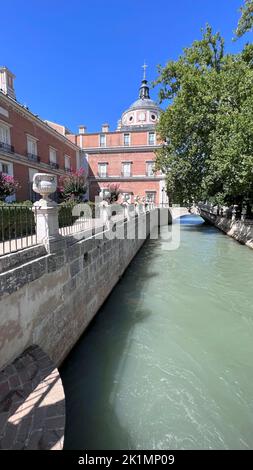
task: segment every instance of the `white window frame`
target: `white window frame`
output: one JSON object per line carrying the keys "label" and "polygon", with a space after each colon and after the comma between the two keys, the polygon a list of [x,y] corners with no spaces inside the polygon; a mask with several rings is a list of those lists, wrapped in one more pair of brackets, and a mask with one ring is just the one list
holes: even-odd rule
{"label": "white window frame", "polygon": [[[64,155],[64,169],[71,170],[71,157],[67,155]],[[66,165],[66,160],[68,163],[68,165]]]}
{"label": "white window frame", "polygon": [[[27,135],[27,153],[32,154],[30,155],[38,156],[38,153],[37,142],[39,140],[34,137],[30,135]],[[35,146],[34,147],[34,151],[29,151],[29,145]]]}
{"label": "white window frame", "polygon": [[154,198],[150,201],[147,202],[152,202],[156,203],[157,193],[157,191],[153,190],[145,190],[146,198],[147,201],[148,199],[148,194],[150,194],[154,195]]}
{"label": "white window frame", "polygon": [[[7,124],[3,123],[3,121],[0,121],[0,129],[3,129],[5,133],[7,131],[6,135],[7,139],[5,141],[5,139],[1,137],[1,132],[0,135],[0,142],[4,143],[8,145],[12,145],[11,144],[10,127],[12,127]],[[4,136],[4,133],[3,134]]]}
{"label": "white window frame", "polygon": [[[128,161],[130,162],[122,162],[122,176],[125,177],[131,177],[132,171],[132,162]],[[129,170],[129,174],[125,174],[125,167],[128,166]]]}
{"label": "white window frame", "polygon": [[[13,176],[13,163],[7,161],[1,160],[0,161],[0,172],[1,172],[7,175],[12,176]],[[3,165],[9,166],[8,167],[8,173],[4,172],[3,171]]]}
{"label": "white window frame", "polygon": [[[49,147],[49,162],[52,163],[57,163],[57,150],[55,148],[51,147]],[[55,156],[55,160],[53,159],[51,159],[51,152],[53,152]]]}
{"label": "white window frame", "polygon": [[[106,178],[108,175],[108,163],[106,162],[99,162],[98,165],[98,176],[102,178]],[[105,174],[102,174],[101,169],[101,167],[105,168]]]}
{"label": "white window frame", "polygon": [[[155,172],[154,170],[155,162],[150,160],[151,161],[146,161],[146,176],[152,177],[153,175],[154,177]],[[148,169],[149,167],[149,165],[150,167],[152,164],[152,171],[150,174]]]}
{"label": "white window frame", "polygon": [[[100,135],[99,133],[99,146],[102,147],[106,147],[106,135],[105,133],[101,133]],[[102,143],[102,139],[103,137],[103,141]]]}
{"label": "white window frame", "polygon": [[[156,145],[156,133],[154,131],[150,131],[149,133],[148,131],[148,145]],[[154,137],[154,139],[152,143],[150,141],[150,135],[153,135]]]}
{"label": "white window frame", "polygon": [[[131,134],[129,133],[124,133],[123,136],[123,145],[127,147],[129,147],[131,144]],[[125,143],[125,137],[128,136],[128,143]]]}

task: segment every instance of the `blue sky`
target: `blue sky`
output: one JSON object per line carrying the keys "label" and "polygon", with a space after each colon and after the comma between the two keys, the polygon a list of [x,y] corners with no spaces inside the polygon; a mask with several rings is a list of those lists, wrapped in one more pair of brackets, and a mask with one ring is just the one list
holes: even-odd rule
{"label": "blue sky", "polygon": [[[246,41],[252,40],[252,33],[237,41],[232,43],[233,32],[239,17],[239,8],[244,0],[105,0],[13,0],[1,3],[1,16],[0,65],[7,65],[17,76],[15,86],[18,100],[25,104],[42,118],[52,120],[66,125],[76,132],[79,124],[86,124],[89,131],[99,131],[102,122],[109,122],[111,129],[115,129],[118,120],[122,112],[137,98],[142,72],[141,66],[145,58],[148,65],[147,75],[150,80],[156,78],[156,66],[176,57],[181,53],[183,47],[190,45],[193,40],[200,37],[200,30],[208,21],[215,31],[219,30],[225,38],[227,51],[238,51]],[[156,100],[156,91],[152,90],[152,97]]]}

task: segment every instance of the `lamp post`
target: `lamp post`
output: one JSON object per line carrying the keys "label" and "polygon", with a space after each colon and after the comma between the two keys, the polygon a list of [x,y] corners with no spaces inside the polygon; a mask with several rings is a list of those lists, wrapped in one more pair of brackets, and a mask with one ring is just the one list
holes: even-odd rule
{"label": "lamp post", "polygon": [[163,186],[162,191],[162,206],[163,208],[164,200],[164,193],[165,189]]}

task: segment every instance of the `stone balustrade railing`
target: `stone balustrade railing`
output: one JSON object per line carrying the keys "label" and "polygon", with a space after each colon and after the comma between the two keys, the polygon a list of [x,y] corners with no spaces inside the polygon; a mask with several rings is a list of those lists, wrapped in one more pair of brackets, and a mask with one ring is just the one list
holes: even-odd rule
{"label": "stone balustrade railing", "polygon": [[[44,244],[49,254],[63,248],[64,242],[65,242],[63,233],[59,230],[58,205],[48,196],[55,192],[57,186],[55,176],[38,173],[34,175],[33,182],[33,189],[43,197],[33,205],[33,210],[36,215],[36,231],[37,243]],[[132,204],[125,202],[122,204],[110,204],[105,200],[99,202],[100,212],[100,225],[106,228],[110,227],[111,222],[115,223],[116,221],[125,219],[128,220],[132,218],[149,212],[155,208],[154,202],[142,203],[144,202],[136,202]],[[80,231],[82,229],[80,223]],[[114,216],[113,212],[117,213]]]}
{"label": "stone balustrade railing", "polygon": [[232,221],[240,220],[246,223],[252,224],[253,222],[252,218],[250,218],[247,214],[247,209],[246,205],[244,205],[241,210],[238,205],[234,205],[229,207],[228,206],[224,206],[214,205],[210,203],[199,203],[198,206],[199,210],[205,212],[209,213],[211,216],[215,217],[219,216],[221,217],[225,217],[229,219],[232,219]]}

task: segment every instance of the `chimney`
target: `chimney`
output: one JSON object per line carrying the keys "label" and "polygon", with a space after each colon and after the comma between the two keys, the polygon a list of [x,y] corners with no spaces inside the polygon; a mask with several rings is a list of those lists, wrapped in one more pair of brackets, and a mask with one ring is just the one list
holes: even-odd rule
{"label": "chimney", "polygon": [[80,125],[79,128],[79,134],[86,134],[87,132],[87,127],[83,125]]}
{"label": "chimney", "polygon": [[5,94],[9,96],[14,99],[16,99],[14,87],[14,82],[15,76],[8,68],[4,66],[0,66],[0,90]]}
{"label": "chimney", "polygon": [[109,124],[108,123],[104,123],[102,126],[102,132],[105,133],[109,132]]}

